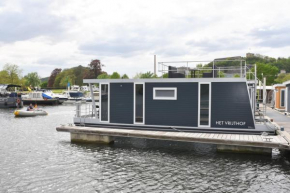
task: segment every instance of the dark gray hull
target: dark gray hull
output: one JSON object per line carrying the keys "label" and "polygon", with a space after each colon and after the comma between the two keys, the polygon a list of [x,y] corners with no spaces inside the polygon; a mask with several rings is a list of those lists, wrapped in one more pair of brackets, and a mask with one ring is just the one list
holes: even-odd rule
{"label": "dark gray hull", "polygon": [[53,99],[41,100],[37,100],[23,99],[23,101],[24,105],[28,105],[31,104],[36,105],[34,104],[41,105],[57,105],[63,103],[57,99]]}

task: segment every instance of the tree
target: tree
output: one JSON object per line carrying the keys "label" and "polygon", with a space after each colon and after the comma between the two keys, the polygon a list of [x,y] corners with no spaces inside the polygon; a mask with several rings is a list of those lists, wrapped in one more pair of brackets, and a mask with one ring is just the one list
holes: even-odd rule
{"label": "tree", "polygon": [[26,81],[26,83],[27,85],[33,87],[38,87],[41,83],[40,77],[39,76],[37,72],[31,72],[33,73],[29,73],[24,77]]}
{"label": "tree", "polygon": [[234,76],[232,77],[236,78],[240,78],[240,74],[234,74]]}
{"label": "tree", "polygon": [[4,71],[0,71],[0,84],[4,84],[8,83],[8,76],[9,76],[7,71],[3,70]]}
{"label": "tree", "polygon": [[47,88],[48,84],[48,82],[42,82],[40,86],[42,88]]}
{"label": "tree", "polygon": [[163,78],[168,78],[168,73],[166,73],[161,76]]}
{"label": "tree", "polygon": [[218,71],[217,76],[217,77],[222,78],[226,77],[225,76],[224,72],[220,71]]}
{"label": "tree", "polygon": [[12,64],[5,64],[3,68],[4,71],[7,71],[8,76],[7,79],[7,83],[15,84],[19,83],[19,81],[21,77],[22,70],[20,69],[18,65]]}
{"label": "tree", "polygon": [[116,72],[112,72],[114,73],[109,77],[112,79],[120,79],[120,74]]}
{"label": "tree", "polygon": [[153,73],[149,71],[147,72],[142,74],[140,78],[146,79],[147,78],[157,78],[157,76]]}
{"label": "tree", "polygon": [[94,61],[93,59],[89,65],[88,63],[88,67],[91,69],[85,74],[84,78],[87,79],[93,79],[97,77],[101,74],[102,74],[102,66],[104,65],[102,65],[100,60],[96,59]]}
{"label": "tree", "polygon": [[47,84],[48,87],[53,87],[55,80],[58,74],[61,73],[62,69],[61,68],[57,68],[52,71]]}
{"label": "tree", "polygon": [[123,74],[125,75],[122,75],[121,79],[128,79],[130,78],[126,75],[128,74]]}
{"label": "tree", "polygon": [[106,73],[102,73],[104,74],[100,74],[97,78],[98,79],[110,79],[110,76]]}
{"label": "tree", "polygon": [[[267,85],[271,85],[275,83],[275,79],[279,71],[279,69],[275,66],[269,65],[271,64],[257,63],[257,75],[258,79],[262,81],[263,77],[266,77],[267,79]],[[251,70],[254,71],[254,69]]]}
{"label": "tree", "polygon": [[136,75],[132,78],[135,79],[140,79],[142,75],[141,71],[140,73],[136,73]]}
{"label": "tree", "polygon": [[285,74],[287,73],[285,73],[281,73],[283,74],[279,74],[277,78],[275,80],[276,83],[282,83],[286,81],[290,80],[290,73]]}

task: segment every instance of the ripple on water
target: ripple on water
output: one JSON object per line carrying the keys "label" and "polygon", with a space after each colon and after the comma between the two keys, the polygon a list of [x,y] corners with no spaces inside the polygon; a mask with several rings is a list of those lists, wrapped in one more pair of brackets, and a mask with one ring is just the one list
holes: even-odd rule
{"label": "ripple on water", "polygon": [[60,124],[72,122],[74,111],[74,106],[58,106],[54,107],[43,107],[49,114],[48,116],[31,118],[14,118],[12,109],[0,109],[0,134],[1,138],[0,145],[0,192],[134,192],[280,192],[290,192],[290,173],[289,158],[277,152],[271,157],[263,156],[216,153],[215,146],[211,145],[135,139],[127,138],[117,138],[117,142],[113,145],[107,146],[101,145],[71,144],[67,133],[57,133],[54,128]]}

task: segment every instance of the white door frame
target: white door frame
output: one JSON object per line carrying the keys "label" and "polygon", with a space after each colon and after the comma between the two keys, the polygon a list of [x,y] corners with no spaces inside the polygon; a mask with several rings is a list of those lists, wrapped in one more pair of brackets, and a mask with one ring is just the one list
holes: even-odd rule
{"label": "white door frame", "polygon": [[[280,89],[280,107],[285,107],[286,91],[285,89]],[[284,91],[284,106],[282,106],[282,91]]]}
{"label": "white door frame", "polygon": [[[133,116],[134,122],[134,124],[143,124],[145,123],[145,83],[143,82],[134,82],[134,101],[133,105],[135,106],[133,106],[134,112]],[[136,122],[136,84],[142,84],[143,86],[143,121],[142,123],[140,122]]]}
{"label": "white door frame", "polygon": [[[109,123],[110,121],[110,83],[100,83],[99,86],[99,94],[100,92],[99,101],[100,101],[99,104],[99,110],[100,122],[105,122]],[[101,115],[102,113],[101,114],[102,110],[102,105],[101,107],[102,101],[102,91],[101,86],[104,85],[108,85],[108,121],[102,121]]]}
{"label": "white door frame", "polygon": [[[211,82],[199,82],[198,87],[198,127],[211,127]],[[208,84],[209,86],[209,120],[208,125],[200,125],[200,104],[201,84]]]}

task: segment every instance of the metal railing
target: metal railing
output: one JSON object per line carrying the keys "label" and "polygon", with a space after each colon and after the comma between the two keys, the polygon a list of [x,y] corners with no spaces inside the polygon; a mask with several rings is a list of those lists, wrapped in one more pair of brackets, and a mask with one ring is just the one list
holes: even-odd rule
{"label": "metal railing", "polygon": [[[170,74],[170,72],[175,73],[181,74],[186,78],[205,78],[203,77],[210,78],[247,78],[247,74],[250,73],[251,70],[248,68],[245,60],[239,58],[237,59],[218,59],[211,61],[187,61],[165,62],[158,62],[158,71],[162,73],[162,78],[166,73]],[[224,62],[231,63],[231,61],[234,65],[229,66],[229,65],[224,66],[218,65],[221,63],[219,62]],[[204,66],[207,65],[209,64],[212,66]]]}
{"label": "metal railing", "polygon": [[82,118],[91,118],[95,117],[94,111],[92,105],[92,103],[90,102],[84,102],[86,103],[81,102],[77,102],[75,103],[76,107],[76,111],[75,109],[76,112],[75,117]]}

